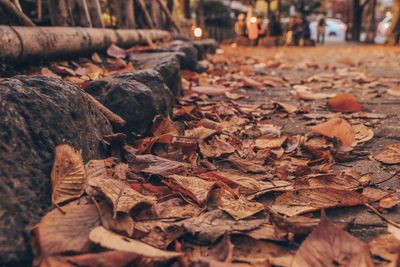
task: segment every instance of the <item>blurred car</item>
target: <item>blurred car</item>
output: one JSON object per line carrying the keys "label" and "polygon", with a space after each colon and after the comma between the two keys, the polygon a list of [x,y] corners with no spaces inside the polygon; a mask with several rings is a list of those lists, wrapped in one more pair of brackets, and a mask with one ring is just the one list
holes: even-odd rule
{"label": "blurred car", "polygon": [[[344,40],[346,34],[347,26],[344,22],[339,19],[333,18],[326,18],[325,20],[326,22],[325,37],[334,37],[335,39],[339,39]],[[315,21],[310,23],[311,38],[316,40],[317,38],[317,29],[318,21]]]}

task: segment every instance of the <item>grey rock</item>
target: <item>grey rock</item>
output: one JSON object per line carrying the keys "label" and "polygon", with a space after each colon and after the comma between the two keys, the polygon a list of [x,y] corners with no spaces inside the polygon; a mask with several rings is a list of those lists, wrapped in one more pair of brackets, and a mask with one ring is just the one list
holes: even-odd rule
{"label": "grey rock", "polygon": [[29,266],[32,259],[29,241],[29,229],[37,223],[50,206],[51,194],[51,183],[50,174],[54,157],[54,150],[57,145],[67,143],[81,151],[85,161],[105,157],[105,148],[102,142],[103,135],[112,134],[111,126],[106,118],[90,101],[81,89],[73,85],[57,79],[40,76],[17,76],[0,82],[0,266]]}

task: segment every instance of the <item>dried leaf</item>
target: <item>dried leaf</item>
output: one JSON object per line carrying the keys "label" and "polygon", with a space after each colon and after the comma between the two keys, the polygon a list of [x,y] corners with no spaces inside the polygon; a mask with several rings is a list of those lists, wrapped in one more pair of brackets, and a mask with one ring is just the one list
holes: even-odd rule
{"label": "dried leaf", "polygon": [[304,189],[289,191],[277,197],[272,207],[277,212],[290,216],[296,215],[328,208],[360,205],[369,202],[368,198],[356,192],[344,189],[330,188],[311,188],[309,189]]}
{"label": "dried leaf", "polygon": [[234,88],[227,87],[218,85],[214,85],[212,86],[195,86],[191,87],[192,90],[198,93],[206,94],[207,95],[212,96],[216,96],[223,95],[227,92],[232,91]]}
{"label": "dried leaf", "polygon": [[209,197],[212,190],[216,185],[215,183],[204,180],[197,177],[190,176],[170,175],[167,180],[162,181],[169,187],[179,192],[184,196],[186,196],[193,200],[200,205],[204,205]]}
{"label": "dried leaf", "polygon": [[235,148],[221,138],[219,137],[213,137],[210,141],[206,142],[207,141],[203,141],[199,142],[199,146],[200,150],[204,157],[215,158],[220,157],[224,155],[231,154],[235,152]]}
{"label": "dried leaf", "polygon": [[207,139],[209,137],[217,133],[217,131],[213,129],[206,128],[202,126],[201,126],[199,127],[198,127],[188,130],[185,131],[185,137],[190,137],[197,138],[201,140]]}
{"label": "dried leaf", "polygon": [[339,94],[329,100],[327,104],[330,110],[338,112],[343,112],[350,113],[357,112],[361,111],[361,106],[353,94]]}
{"label": "dried leaf", "polygon": [[295,96],[300,99],[307,100],[314,100],[325,99],[330,98],[334,96],[334,94],[322,93],[313,92],[310,87],[302,85],[296,85],[292,88],[295,89],[291,91],[291,94]]}
{"label": "dried leaf", "polygon": [[387,93],[392,96],[400,97],[400,86],[395,86],[393,87],[389,89],[388,89]]}
{"label": "dried leaf", "polygon": [[169,219],[177,219],[177,220],[181,219],[192,218],[198,215],[202,212],[202,209],[194,205],[188,204],[180,198],[173,198],[163,202],[159,202],[153,206],[154,211],[158,218]]}
{"label": "dried leaf", "polygon": [[286,136],[276,137],[265,136],[255,140],[255,145],[254,147],[258,149],[263,149],[270,148],[281,147],[283,144],[287,139],[287,137]]}
{"label": "dried leaf", "polygon": [[218,199],[218,207],[232,216],[236,220],[241,220],[249,217],[259,212],[264,210],[264,206],[261,203],[249,201],[242,196],[236,199],[229,193],[224,190],[222,190]]}
{"label": "dried leaf", "polygon": [[45,215],[40,222],[32,231],[35,240],[36,250],[40,255],[53,255],[68,252],[77,252],[81,253],[87,251],[90,247],[89,235],[90,231],[101,223],[96,205],[92,204],[81,204],[77,201],[75,201],[63,206],[63,212],[58,209],[54,209]]}
{"label": "dried leaf", "polygon": [[361,143],[366,142],[370,140],[374,137],[374,132],[369,128],[362,124],[358,124],[356,125],[352,125],[353,130],[355,134],[355,139],[357,143]]}
{"label": "dried leaf", "polygon": [[286,112],[290,114],[294,113],[298,111],[298,108],[295,106],[291,104],[282,102],[274,102],[275,105],[281,108],[286,111]]}
{"label": "dried leaf", "polygon": [[142,258],[140,255],[133,253],[121,251],[103,251],[105,252],[94,253],[90,253],[73,256],[67,256],[62,259],[73,264],[72,266],[80,266],[91,267],[108,266],[118,267],[133,266],[151,266],[151,260]]}
{"label": "dried leaf", "polygon": [[375,159],[383,163],[388,164],[399,164],[400,162],[400,144],[391,144],[374,156]]}
{"label": "dried leaf", "polygon": [[291,267],[316,266],[351,266],[370,267],[374,266],[369,255],[368,245],[362,242],[348,233],[340,229],[336,226],[323,214],[319,224],[300,246],[295,255]]}
{"label": "dried leaf", "polygon": [[381,199],[379,202],[379,207],[386,209],[390,209],[394,207],[398,204],[400,203],[400,199],[399,195],[392,194],[394,195],[391,195]]}
{"label": "dried leaf", "polygon": [[45,67],[41,69],[41,75],[43,75],[49,77],[58,79],[62,79],[61,76],[58,75],[53,72],[49,69]]}
{"label": "dried leaf", "polygon": [[126,51],[123,49],[119,47],[114,44],[111,44],[109,48],[108,48],[106,52],[108,56],[116,58],[125,58],[126,56]]}
{"label": "dried leaf", "polygon": [[199,241],[215,242],[219,237],[226,233],[240,231],[247,231],[255,229],[267,221],[264,219],[246,219],[237,221],[233,219],[226,213],[220,210],[213,210],[208,212],[204,213],[199,216],[188,219],[183,221],[182,224],[186,229],[188,231],[193,234],[197,237]]}
{"label": "dried leaf", "polygon": [[392,234],[384,234],[386,235],[381,235],[375,238],[369,242],[369,245],[371,249],[371,254],[372,254],[386,260],[391,262],[396,260],[399,252],[400,250],[400,240],[396,239]]}
{"label": "dried leaf", "polygon": [[81,154],[73,148],[66,144],[56,146],[55,151],[55,157],[53,167],[51,172],[52,190],[52,203],[56,205],[60,204],[69,200],[75,199],[81,196],[85,190],[86,184],[86,175],[85,170],[82,159]]}
{"label": "dried leaf", "polygon": [[228,161],[234,165],[235,167],[244,172],[257,173],[265,173],[266,171],[265,167],[254,163],[250,161],[243,159],[240,158],[235,155],[231,155],[228,159]]}
{"label": "dried leaf", "polygon": [[167,251],[156,248],[137,240],[125,237],[126,236],[119,235],[107,230],[104,227],[100,226],[95,228],[90,232],[89,237],[92,242],[109,249],[134,253],[141,256],[157,259],[168,259],[178,257],[182,254],[175,252]]}
{"label": "dried leaf", "polygon": [[148,174],[168,175],[172,174],[176,174],[182,172],[190,167],[190,165],[183,163],[166,159],[152,155],[136,155],[132,153],[128,153],[127,158],[129,166],[132,171],[137,173],[142,172]]}
{"label": "dried leaf", "polygon": [[139,205],[151,205],[155,202],[155,198],[153,197],[143,195],[133,189],[124,181],[109,178],[105,179],[100,177],[96,177],[89,180],[89,185],[98,191],[104,194],[107,198],[112,204],[114,209],[114,214],[121,212],[128,213],[134,208]]}
{"label": "dried leaf", "polygon": [[354,143],[355,139],[355,134],[353,129],[349,123],[345,120],[341,118],[336,117],[331,119],[324,123],[309,127],[308,129],[313,132],[319,134],[326,136],[330,138],[335,138],[339,140],[345,145],[350,146]]}

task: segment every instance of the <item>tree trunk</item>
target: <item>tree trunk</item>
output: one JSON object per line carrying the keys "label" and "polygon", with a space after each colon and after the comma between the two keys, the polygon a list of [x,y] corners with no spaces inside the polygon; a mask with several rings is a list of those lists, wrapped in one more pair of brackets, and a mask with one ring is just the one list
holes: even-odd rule
{"label": "tree trunk", "polygon": [[172,15],[167,6],[163,1],[164,0],[157,0],[158,3],[161,9],[165,15],[170,24],[172,25],[175,30],[179,33],[181,32],[179,27],[176,23],[172,16]]}
{"label": "tree trunk", "polygon": [[392,13],[392,21],[391,26],[389,31],[388,40],[388,44],[389,44],[393,45],[398,44],[400,37],[400,0],[393,0]]}
{"label": "tree trunk", "polygon": [[147,44],[148,40],[157,41],[165,41],[171,37],[169,32],[158,30],[120,30],[93,28],[61,27],[20,27],[0,26],[0,60],[12,63],[20,64],[26,61],[32,61],[36,59],[67,58],[75,56],[86,55],[96,51],[104,51],[113,43],[119,46],[125,47],[135,45],[143,45]]}
{"label": "tree trunk", "polygon": [[68,7],[69,11],[69,13],[75,26],[88,27],[92,27],[92,25],[89,13],[88,6],[86,0],[67,0]]}
{"label": "tree trunk", "polygon": [[117,27],[123,29],[132,29],[136,27],[135,19],[134,14],[134,5],[133,0],[115,0],[116,11],[117,19]]}
{"label": "tree trunk", "polygon": [[184,17],[187,19],[191,19],[190,4],[190,0],[182,0],[182,5]]}
{"label": "tree trunk", "polygon": [[47,4],[51,23],[54,26],[72,26],[73,24],[69,15],[68,6],[66,0],[46,0]]}
{"label": "tree trunk", "polygon": [[141,11],[141,13],[145,22],[149,28],[154,28],[155,26],[155,25],[154,21],[153,21],[151,16],[148,11],[145,3],[144,0],[137,0],[137,2]]}
{"label": "tree trunk", "polygon": [[91,21],[92,22],[92,26],[98,28],[103,28],[105,27],[104,22],[102,16],[101,10],[101,6],[99,0],[87,0],[87,4]]}
{"label": "tree trunk", "polygon": [[1,13],[2,17],[0,20],[7,24],[12,25],[35,26],[35,24],[21,11],[11,2],[8,0],[0,0],[0,15]]}
{"label": "tree trunk", "polygon": [[365,42],[368,43],[374,43],[376,30],[376,18],[375,13],[377,1],[375,0],[370,0],[368,6],[368,19],[366,33],[366,38]]}
{"label": "tree trunk", "polygon": [[205,5],[204,0],[200,0],[198,1],[197,14],[197,20],[198,26],[202,28],[204,32],[205,28]]}
{"label": "tree trunk", "polygon": [[[360,2],[360,0],[353,0],[353,15],[352,22],[353,20],[352,27],[352,40],[357,42],[361,39],[360,38],[362,27],[362,23],[363,7],[364,7]],[[366,1],[368,0],[364,0]]]}

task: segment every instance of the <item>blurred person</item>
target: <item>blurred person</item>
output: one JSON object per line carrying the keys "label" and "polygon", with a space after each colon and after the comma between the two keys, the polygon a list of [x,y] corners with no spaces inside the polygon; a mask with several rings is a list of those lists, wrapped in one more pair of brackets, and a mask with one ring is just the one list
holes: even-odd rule
{"label": "blurred person", "polygon": [[290,15],[289,21],[287,25],[285,37],[285,45],[294,45],[294,32],[296,25],[296,16],[292,15],[291,17]]}
{"label": "blurred person", "polygon": [[237,19],[237,20],[234,25],[234,30],[235,32],[238,37],[242,37],[246,36],[246,28],[245,15],[240,13]]}
{"label": "blurred person", "polygon": [[280,22],[280,17],[275,14],[272,14],[271,18],[268,24],[268,30],[269,36],[273,38],[275,45],[278,46],[280,45],[281,37],[283,33],[282,26]]}
{"label": "blurred person", "polygon": [[318,21],[317,28],[317,43],[319,43],[324,44],[325,40],[326,22],[324,15],[325,14],[322,14]]}
{"label": "blurred person", "polygon": [[254,46],[258,45],[259,35],[259,26],[257,22],[257,18],[255,17],[250,17],[249,21],[247,25],[248,37],[251,42]]}

